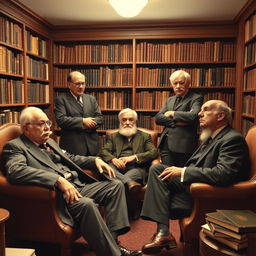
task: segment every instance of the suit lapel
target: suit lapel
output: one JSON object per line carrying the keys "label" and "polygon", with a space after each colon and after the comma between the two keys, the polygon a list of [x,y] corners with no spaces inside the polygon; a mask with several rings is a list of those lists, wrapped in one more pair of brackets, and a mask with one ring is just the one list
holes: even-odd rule
{"label": "suit lapel", "polygon": [[173,110],[174,109],[174,105],[176,97],[175,96],[171,96],[173,97],[170,97],[167,108],[169,110]]}
{"label": "suit lapel", "polygon": [[205,157],[211,150],[218,141],[221,138],[230,130],[230,126],[226,126],[228,127],[222,128],[224,129],[220,131],[215,137],[212,141],[210,145],[207,146],[207,147],[202,153],[198,159],[195,165],[197,165],[200,161],[204,159]]}
{"label": "suit lapel", "polygon": [[51,168],[57,171],[59,171],[58,170],[55,164],[54,164],[46,153],[41,150],[43,149],[41,149],[31,141],[24,136],[21,136],[22,139],[27,148],[27,149],[33,157],[35,157],[38,161],[44,165],[46,165]]}
{"label": "suit lapel", "polygon": [[116,137],[116,142],[117,140],[116,145],[116,149],[118,159],[120,155],[123,147],[124,141],[123,136],[120,135],[119,132],[117,132]]}
{"label": "suit lapel", "polygon": [[[77,101],[71,93],[70,91],[67,95],[67,99],[68,101],[72,106],[72,108],[75,108],[82,116],[83,114],[83,108]],[[84,98],[83,101],[84,103]]]}
{"label": "suit lapel", "polygon": [[132,145],[133,152],[134,154],[137,153],[138,149],[140,145],[141,140],[140,139],[140,134],[138,130],[137,131],[137,132],[132,139],[132,143],[133,147]]}

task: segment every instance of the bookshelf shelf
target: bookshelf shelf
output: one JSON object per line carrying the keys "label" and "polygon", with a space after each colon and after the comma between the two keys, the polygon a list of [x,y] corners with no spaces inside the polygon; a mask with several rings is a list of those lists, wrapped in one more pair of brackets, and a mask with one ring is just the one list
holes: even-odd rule
{"label": "bookshelf shelf", "polygon": [[255,9],[251,12],[245,17],[244,26],[244,61],[243,66],[244,64],[243,72],[244,78],[243,82],[242,95],[242,125],[241,123],[242,129],[242,133],[245,135],[251,126],[256,123],[256,87],[255,83],[256,79],[256,14]]}

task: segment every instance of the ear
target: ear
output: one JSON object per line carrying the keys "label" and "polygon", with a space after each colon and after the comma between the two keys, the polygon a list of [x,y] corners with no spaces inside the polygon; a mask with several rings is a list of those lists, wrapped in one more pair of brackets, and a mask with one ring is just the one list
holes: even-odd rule
{"label": "ear", "polygon": [[225,117],[225,113],[222,111],[219,113],[218,114],[217,119],[218,121],[222,121]]}

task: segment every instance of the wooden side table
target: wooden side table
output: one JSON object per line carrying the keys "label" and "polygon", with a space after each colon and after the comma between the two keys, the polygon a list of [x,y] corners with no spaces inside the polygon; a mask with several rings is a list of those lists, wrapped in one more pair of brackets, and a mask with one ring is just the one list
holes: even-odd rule
{"label": "wooden side table", "polygon": [[1,256],[5,256],[5,224],[4,224],[7,219],[8,219],[10,215],[8,210],[0,208],[0,254]]}

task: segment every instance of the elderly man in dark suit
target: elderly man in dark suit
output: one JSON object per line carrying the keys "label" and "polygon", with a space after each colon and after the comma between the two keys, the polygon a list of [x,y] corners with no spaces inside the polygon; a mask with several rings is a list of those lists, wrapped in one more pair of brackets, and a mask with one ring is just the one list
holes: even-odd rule
{"label": "elderly man in dark suit", "polygon": [[158,155],[157,150],[155,146],[152,141],[151,135],[145,132],[138,130],[136,125],[138,117],[136,111],[129,108],[127,108],[120,111],[118,115],[119,121],[120,126],[118,131],[112,134],[108,137],[100,155],[104,161],[110,164],[113,169],[115,170],[117,178],[123,181],[124,184],[126,184],[129,190],[135,190],[141,185],[137,182],[138,180],[141,184],[145,183],[147,176],[149,167],[151,163]]}
{"label": "elderly man in dark suit", "polygon": [[103,122],[103,116],[96,100],[93,96],[84,93],[86,81],[85,80],[85,76],[81,73],[77,71],[71,71],[68,76],[68,86],[70,90],[69,92],[59,96],[55,100],[55,115],[57,124],[61,127],[60,146],[70,153],[88,156],[96,156],[99,150],[99,139],[96,130]]}
{"label": "elderly man in dark suit", "polygon": [[153,254],[161,251],[163,247],[172,248],[176,247],[176,242],[169,230],[169,218],[174,219],[179,219],[190,215],[193,203],[189,190],[190,183],[201,182],[211,184],[217,186],[227,186],[238,181],[244,180],[248,178],[249,166],[249,157],[248,148],[244,137],[230,126],[232,113],[230,109],[225,102],[218,100],[211,100],[204,103],[199,114],[199,120],[202,131],[200,137],[202,143],[183,167],[169,166],[160,164],[152,166],[150,170],[147,189],[141,214],[142,218],[153,221],[157,223],[157,230],[151,242],[143,246],[143,253],[148,254]]}
{"label": "elderly man in dark suit", "polygon": [[198,146],[198,114],[204,98],[200,95],[189,91],[189,88],[191,81],[190,75],[186,72],[182,70],[177,70],[171,74],[170,81],[175,95],[168,98],[160,111],[156,114],[155,118],[156,124],[164,126],[164,129],[161,135],[159,144],[161,159],[163,164],[169,165],[184,166],[185,163]]}
{"label": "elderly man in dark suit", "polygon": [[[23,133],[21,136],[9,142],[4,146],[3,155],[7,174],[7,178],[9,182],[14,184],[43,186],[57,191],[58,197],[58,207],[60,216],[63,222],[71,226],[78,225],[83,236],[89,243],[98,256],[106,255],[110,256],[131,255],[140,255],[141,251],[130,251],[120,245],[117,240],[118,235],[126,233],[130,230],[127,212],[124,185],[117,179],[112,179],[115,175],[111,167],[104,162],[99,157],[72,155],[63,151],[50,136],[51,132],[50,130],[51,122],[42,110],[34,107],[28,107],[21,112],[20,121]],[[100,181],[86,174],[81,168],[85,168],[90,169],[96,172],[102,177]],[[97,205],[104,205],[107,224],[104,221],[98,209]]]}

